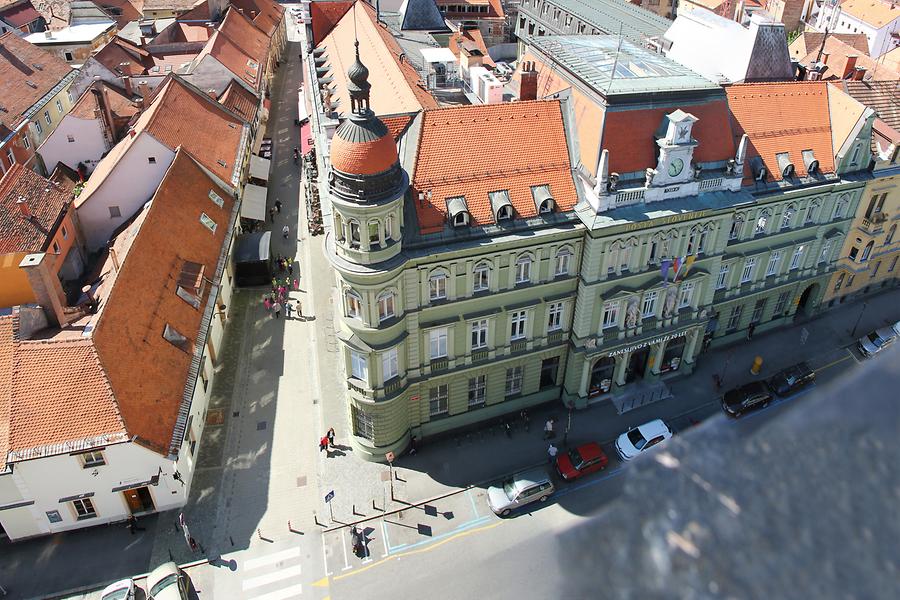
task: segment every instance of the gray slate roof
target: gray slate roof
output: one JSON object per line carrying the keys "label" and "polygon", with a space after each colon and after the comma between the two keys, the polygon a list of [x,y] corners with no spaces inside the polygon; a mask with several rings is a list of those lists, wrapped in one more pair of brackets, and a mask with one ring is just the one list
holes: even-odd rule
{"label": "gray slate roof", "polygon": [[623,0],[550,0],[551,3],[607,34],[619,34],[620,28],[623,36],[636,41],[640,41],[647,37],[661,36],[668,28],[670,21],[650,11]]}
{"label": "gray slate roof", "polygon": [[404,0],[400,8],[400,20],[401,30],[447,31],[448,28],[434,0]]}

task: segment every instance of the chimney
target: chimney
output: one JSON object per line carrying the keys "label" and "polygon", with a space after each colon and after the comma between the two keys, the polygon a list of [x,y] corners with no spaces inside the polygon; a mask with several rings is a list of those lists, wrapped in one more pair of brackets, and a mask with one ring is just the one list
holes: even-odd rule
{"label": "chimney", "polygon": [[217,101],[216,89],[208,89],[207,91],[207,95],[212,99],[215,101]]}
{"label": "chimney", "polygon": [[123,83],[123,87],[126,95],[130,98],[133,94],[131,80],[130,76],[123,76],[122,79]]}
{"label": "chimney", "polygon": [[[109,137],[109,147],[111,148],[116,142],[117,135],[115,123],[111,110],[111,103],[109,97],[109,89],[105,87],[102,87],[102,92],[98,99],[100,103],[103,113],[103,118],[105,122]],[[101,88],[98,84],[97,88]]]}
{"label": "chimney", "polygon": [[150,92],[149,87],[146,81],[141,81],[138,86],[141,97],[142,105],[143,110],[146,110],[149,106],[150,101],[149,100]]}
{"label": "chimney", "polygon": [[49,29],[48,28],[45,32],[45,38],[49,40],[50,39],[52,39],[52,31]]}
{"label": "chimney", "polygon": [[67,315],[65,314],[66,300],[59,278],[50,270],[51,259],[47,259],[45,253],[28,254],[19,264],[19,268],[24,270],[28,279],[37,303],[43,307],[50,322],[61,327],[68,323]]}
{"label": "chimney", "polygon": [[867,71],[865,67],[857,66],[853,74],[853,80],[858,81],[862,81]]}
{"label": "chimney", "polygon": [[147,45],[147,37],[143,35],[141,35],[140,38],[140,47],[143,48]]}
{"label": "chimney", "polygon": [[114,247],[110,243],[109,250],[109,255],[113,265],[114,272],[118,273],[120,266],[118,258],[117,253]]}
{"label": "chimney", "polygon": [[32,213],[30,207],[23,196],[20,196],[17,201],[17,206],[18,206],[21,217],[27,219],[31,219]]}
{"label": "chimney", "polygon": [[844,67],[844,71],[841,77],[842,79],[846,79],[851,76],[856,66],[858,56],[854,54],[846,56],[846,63]]}
{"label": "chimney", "polygon": [[821,54],[822,58],[821,59],[821,64],[826,65],[828,64],[829,53],[822,50]]}
{"label": "chimney", "polygon": [[538,74],[534,67],[533,61],[524,61],[522,68],[520,83],[519,98],[520,101],[537,100]]}

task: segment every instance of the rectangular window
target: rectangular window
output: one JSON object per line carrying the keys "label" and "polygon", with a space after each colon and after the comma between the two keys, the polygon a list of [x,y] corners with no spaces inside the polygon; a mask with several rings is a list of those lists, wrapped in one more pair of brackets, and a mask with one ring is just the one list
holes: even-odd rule
{"label": "rectangular window", "polygon": [[353,377],[362,381],[368,382],[368,375],[367,356],[354,350],[350,350],[351,358],[351,373]]}
{"label": "rectangular window", "polygon": [[474,277],[473,288],[474,292],[484,291],[489,289],[489,268],[485,265],[478,265],[473,272]]}
{"label": "rectangular window", "polygon": [[217,206],[220,208],[222,208],[224,204],[224,200],[214,190],[210,190],[208,194],[209,199]]}
{"label": "rectangular window", "polygon": [[834,287],[834,292],[839,291],[843,283],[845,277],[845,273],[841,272],[838,276]]}
{"label": "rectangular window", "polygon": [[216,222],[212,219],[205,213],[201,213],[199,220],[206,228],[210,230],[210,232],[215,233],[217,226]]}
{"label": "rectangular window", "polygon": [[380,239],[379,226],[377,222],[370,222],[368,225],[369,239],[370,245],[379,245]]}
{"label": "rectangular window", "polygon": [[882,261],[878,261],[875,266],[871,273],[870,277],[872,278],[876,277],[876,276],[878,272]]}
{"label": "rectangular window", "polygon": [[732,222],[729,233],[729,240],[739,239],[743,225],[743,219],[733,217]]}
{"label": "rectangular window", "polygon": [[525,283],[530,281],[530,274],[531,260],[528,258],[520,258],[516,264],[516,271],[515,282],[516,284]]}
{"label": "rectangular window", "polygon": [[730,270],[730,265],[721,265],[719,273],[717,278],[716,285],[716,289],[724,289],[726,286],[726,282],[728,274]]}
{"label": "rectangular window", "polygon": [[23,145],[26,150],[30,148],[30,143],[27,134],[23,133],[22,140]]}
{"label": "rectangular window", "polygon": [[43,128],[40,122],[35,120],[34,124],[38,134],[41,135],[43,132]]}
{"label": "rectangular window", "polygon": [[110,218],[117,218],[121,217],[120,209],[119,206],[109,206],[108,209],[110,216]]}
{"label": "rectangular window", "polygon": [[604,304],[602,327],[604,329],[616,326],[618,322],[619,301],[611,301]]}
{"label": "rectangular window", "polygon": [[469,378],[468,383],[468,405],[470,408],[485,404],[486,392],[486,375],[480,375],[475,377]]}
{"label": "rectangular window", "polygon": [[515,340],[524,339],[526,334],[525,330],[527,321],[527,315],[526,311],[517,311],[512,313],[511,318],[510,340]]}
{"label": "rectangular window", "polygon": [[448,332],[447,328],[433,329],[429,333],[429,358],[432,360],[447,357],[447,348]]}
{"label": "rectangular window", "polygon": [[752,281],[754,269],[756,262],[756,257],[748,257],[745,261],[741,276],[741,283],[744,283]]}
{"label": "rectangular window", "polygon": [[761,298],[755,303],[753,312],[751,318],[751,324],[757,324],[761,322],[763,313],[767,302],[767,298]]}
{"label": "rectangular window", "polygon": [[67,136],[67,142],[69,143],[73,143],[75,142],[75,138],[73,135],[69,134]]}
{"label": "rectangular window", "polygon": [[679,301],[679,308],[683,308],[687,307],[691,305],[695,285],[694,282],[685,282],[681,287]]}
{"label": "rectangular window", "polygon": [[61,230],[62,236],[64,240],[67,240],[68,238],[68,232],[66,227],[62,225]]}
{"label": "rectangular window", "polygon": [[518,366],[513,368],[508,368],[506,371],[505,395],[508,396],[520,393],[522,389],[523,375],[523,367]]}
{"label": "rectangular window", "polygon": [[852,287],[855,278],[855,274],[852,273],[848,275],[846,282],[846,287]]}
{"label": "rectangular window", "polygon": [[148,158],[148,163],[151,164],[156,164],[156,157],[151,156],[149,157]]}
{"label": "rectangular window", "polygon": [[16,162],[15,156],[12,149],[11,148],[7,150],[7,154],[6,155],[10,166],[14,165]]}
{"label": "rectangular window", "polygon": [[831,240],[825,240],[823,244],[817,264],[821,264],[827,261],[830,257],[831,244]]}
{"label": "rectangular window", "polygon": [[386,382],[398,376],[399,370],[398,352],[396,348],[392,348],[382,353],[382,363],[383,381]]}
{"label": "rectangular window", "polygon": [[548,310],[548,332],[556,331],[562,329],[563,302],[557,302],[549,305]]}
{"label": "rectangular window", "polygon": [[374,440],[374,428],[373,417],[369,414],[361,410],[357,406],[352,407],[354,430],[355,434],[368,440]]}
{"label": "rectangular window", "polygon": [[45,111],[44,113],[44,117],[47,124],[47,125],[51,125],[52,124],[52,120],[49,111]]}
{"label": "rectangular window", "polygon": [[93,451],[84,452],[77,455],[81,462],[83,468],[89,468],[106,465],[104,456],[101,450],[95,450]]}
{"label": "rectangular window", "polygon": [[430,281],[430,299],[433,300],[445,299],[446,295],[447,277],[442,274],[431,276]]}
{"label": "rectangular window", "polygon": [[541,364],[540,381],[540,386],[542,389],[548,387],[556,385],[557,376],[559,364],[559,357],[553,357],[543,360]]}
{"label": "rectangular window", "polygon": [[361,318],[361,300],[356,294],[349,290],[345,291],[345,297],[347,316],[351,318]]}
{"label": "rectangular window", "polygon": [[395,316],[394,303],[394,293],[386,292],[378,296],[378,300],[379,322],[384,321]]}
{"label": "rectangular window", "polygon": [[790,270],[794,270],[800,267],[802,262],[802,257],[805,250],[805,245],[799,245],[795,250],[792,256],[790,266]]}
{"label": "rectangular window", "polygon": [[449,407],[448,384],[443,384],[429,389],[429,415],[432,417],[448,413]]}
{"label": "rectangular window", "polygon": [[773,314],[773,319],[781,315],[785,310],[788,302],[790,298],[790,292],[782,292],[779,296],[777,301],[775,307]]}
{"label": "rectangular window", "polygon": [[766,271],[766,276],[776,275],[782,254],[783,253],[779,250],[773,252],[770,256],[768,264]]}
{"label": "rectangular window", "polygon": [[888,272],[893,272],[896,266],[898,259],[896,255],[892,260],[892,261],[888,270]]}
{"label": "rectangular window", "polygon": [[656,305],[659,294],[659,291],[649,291],[644,296],[642,306],[642,316],[646,318],[654,316],[656,309]]}
{"label": "rectangular window", "polygon": [[482,349],[487,347],[488,322],[485,318],[481,320],[478,320],[471,323],[471,346],[472,350]]}
{"label": "rectangular window", "polygon": [[196,309],[200,309],[199,308],[201,301],[200,297],[195,294],[194,292],[190,291],[182,286],[178,285],[176,288],[176,295]]}
{"label": "rectangular window", "polygon": [[59,114],[63,114],[63,106],[61,100],[57,99],[55,102],[55,104],[57,108]]}
{"label": "rectangular window", "polygon": [[561,276],[568,275],[571,255],[568,251],[564,250],[558,253],[556,257],[555,274],[557,276]]}
{"label": "rectangular window", "polygon": [[729,331],[733,331],[737,329],[739,325],[743,306],[741,305],[737,305],[732,308],[728,321],[726,329]]}
{"label": "rectangular window", "polygon": [[52,245],[52,249],[54,254],[60,254],[60,250],[61,250],[59,245],[55,240]]}
{"label": "rectangular window", "polygon": [[77,515],[77,520],[82,520],[96,517],[97,515],[91,500],[88,498],[81,499],[72,501],[72,505]]}

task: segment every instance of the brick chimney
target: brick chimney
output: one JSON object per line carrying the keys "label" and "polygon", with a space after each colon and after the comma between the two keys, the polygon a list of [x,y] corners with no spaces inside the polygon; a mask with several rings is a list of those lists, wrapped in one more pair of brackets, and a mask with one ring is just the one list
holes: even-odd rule
{"label": "brick chimney", "polygon": [[28,219],[32,218],[32,213],[30,207],[24,197],[20,196],[16,203],[19,209],[20,214],[23,218]]}
{"label": "brick chimney", "polygon": [[821,53],[821,64],[826,65],[828,64],[829,53],[824,51],[822,52]]}
{"label": "brick chimney", "polygon": [[141,81],[138,86],[141,97],[142,107],[144,111],[149,107],[150,101],[149,97],[150,93],[149,87],[146,81]]}
{"label": "brick chimney", "polygon": [[854,54],[855,55],[847,55],[843,73],[841,76],[842,79],[846,79],[851,76],[856,66],[857,62],[858,56]]}
{"label": "brick chimney", "polygon": [[537,100],[538,74],[532,61],[525,61],[522,66],[519,95],[519,101]]}
{"label": "brick chimney", "polygon": [[868,70],[864,67],[857,66],[853,74],[853,80],[858,81],[862,81],[867,71]]}
{"label": "brick chimney", "polygon": [[123,76],[122,78],[123,84],[123,88],[126,95],[130,98],[133,96],[132,85],[130,76]]}
{"label": "brick chimney", "polygon": [[46,253],[35,253],[25,256],[18,267],[24,270],[36,299],[37,303],[43,307],[49,321],[60,327],[69,323],[65,311],[66,299],[58,277],[50,269],[51,260]]}

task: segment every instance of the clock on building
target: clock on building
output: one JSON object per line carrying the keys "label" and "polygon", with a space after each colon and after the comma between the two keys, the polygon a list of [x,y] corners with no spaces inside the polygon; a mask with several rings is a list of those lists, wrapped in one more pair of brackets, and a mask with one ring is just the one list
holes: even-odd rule
{"label": "clock on building", "polygon": [[684,166],[684,161],[679,158],[675,158],[670,161],[668,168],[668,173],[670,177],[675,177],[679,175],[682,171]]}

